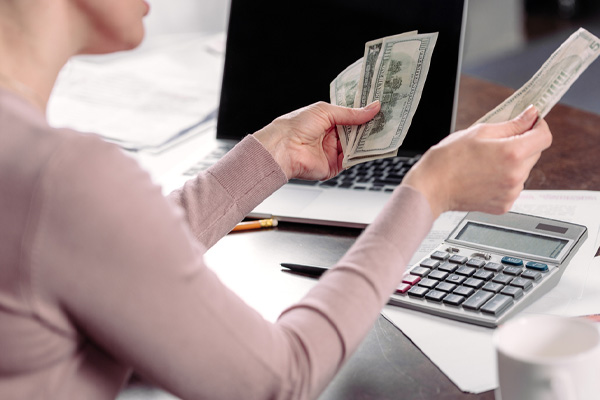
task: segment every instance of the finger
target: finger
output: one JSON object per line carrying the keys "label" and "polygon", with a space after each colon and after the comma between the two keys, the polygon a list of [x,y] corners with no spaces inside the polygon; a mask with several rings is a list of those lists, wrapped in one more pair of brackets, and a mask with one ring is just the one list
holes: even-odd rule
{"label": "finger", "polygon": [[529,105],[520,115],[509,121],[501,123],[493,124],[499,128],[497,129],[490,129],[487,133],[487,137],[506,138],[522,134],[532,128],[539,118],[538,110],[533,105]]}
{"label": "finger", "polygon": [[359,125],[370,121],[379,111],[381,106],[379,101],[376,101],[363,108],[352,108],[344,107],[328,104],[326,104],[326,110],[332,123],[338,125]]}
{"label": "finger", "polygon": [[539,119],[535,124],[534,128],[520,135],[514,137],[513,141],[518,147],[522,149],[523,154],[530,156],[537,153],[540,153],[550,147],[552,143],[552,135],[547,124],[544,119]]}

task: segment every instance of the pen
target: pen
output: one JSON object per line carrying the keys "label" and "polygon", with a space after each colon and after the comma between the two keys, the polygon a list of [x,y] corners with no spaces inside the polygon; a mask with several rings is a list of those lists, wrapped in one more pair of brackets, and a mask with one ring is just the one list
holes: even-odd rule
{"label": "pen", "polygon": [[291,271],[317,277],[321,276],[325,272],[330,268],[325,267],[311,266],[292,263],[281,263],[280,265],[285,268]]}
{"label": "pen", "polygon": [[257,229],[265,228],[274,227],[278,225],[278,219],[270,218],[268,219],[264,219],[252,221],[246,221],[238,223],[232,230],[232,232],[239,231]]}

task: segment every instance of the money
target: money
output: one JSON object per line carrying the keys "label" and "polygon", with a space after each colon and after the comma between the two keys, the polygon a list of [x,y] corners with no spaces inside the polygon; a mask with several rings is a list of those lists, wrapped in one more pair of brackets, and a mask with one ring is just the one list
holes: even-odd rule
{"label": "money", "polygon": [[567,39],[545,62],[529,81],[498,106],[480,119],[475,123],[491,123],[507,121],[517,116],[532,104],[538,109],[541,118],[545,117],[547,114],[591,63],[600,55],[600,40],[584,28],[580,28]]}
{"label": "money", "polygon": [[420,34],[414,31],[370,41],[365,44],[364,56],[341,72],[330,84],[330,97],[333,104],[351,107],[362,107],[376,100],[381,101],[381,110],[369,123],[359,126],[337,126],[344,157],[342,164],[344,168],[374,159],[395,156],[407,133],[421,97],[438,33]]}

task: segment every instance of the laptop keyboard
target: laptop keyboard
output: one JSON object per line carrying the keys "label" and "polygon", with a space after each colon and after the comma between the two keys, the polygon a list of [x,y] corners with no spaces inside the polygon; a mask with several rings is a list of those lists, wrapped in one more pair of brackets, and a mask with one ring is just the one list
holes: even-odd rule
{"label": "laptop keyboard", "polygon": [[[392,192],[395,187],[399,185],[406,174],[410,169],[419,159],[421,155],[413,157],[403,157],[399,156],[391,158],[379,159],[356,165],[346,170],[344,170],[337,176],[326,181],[316,181],[295,179],[291,179],[288,183],[307,186],[314,186],[326,188],[341,188],[353,190],[362,190]],[[221,143],[210,153],[183,173],[187,176],[194,176],[212,165],[228,152],[232,148],[234,144],[230,143]]]}

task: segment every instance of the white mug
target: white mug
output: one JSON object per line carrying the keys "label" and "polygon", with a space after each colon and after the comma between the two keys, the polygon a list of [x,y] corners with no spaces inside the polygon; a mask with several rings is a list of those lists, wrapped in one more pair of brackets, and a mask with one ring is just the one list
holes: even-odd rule
{"label": "white mug", "polygon": [[494,344],[496,349],[499,386],[495,393],[496,400],[600,400],[600,331],[594,323],[580,319],[547,315],[530,315],[512,320],[499,327],[494,334]]}

